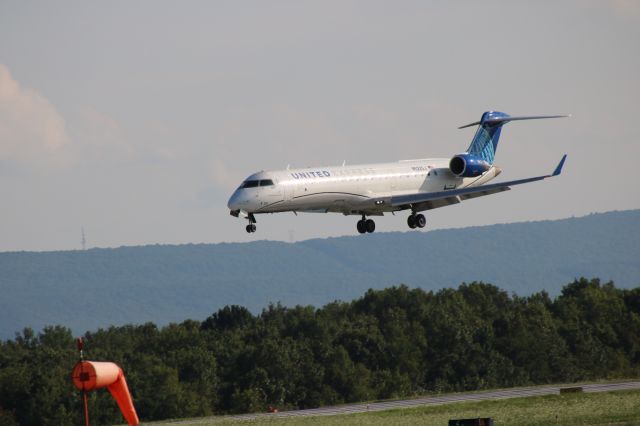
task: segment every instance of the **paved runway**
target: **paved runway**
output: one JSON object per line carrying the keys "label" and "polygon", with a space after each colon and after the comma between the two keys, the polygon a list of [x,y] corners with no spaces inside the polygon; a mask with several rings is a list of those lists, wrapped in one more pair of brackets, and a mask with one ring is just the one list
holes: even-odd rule
{"label": "paved runway", "polygon": [[[301,410],[287,411],[276,413],[259,413],[239,415],[224,417],[228,419],[247,420],[259,418],[282,418],[306,416],[323,416],[388,410],[398,408],[446,404],[458,402],[492,400],[545,395],[558,395],[561,388],[579,386],[583,388],[583,392],[590,393],[623,390],[640,389],[640,381],[625,382],[577,385],[522,387],[499,390],[483,391],[472,393],[448,394],[411,399],[344,405]],[[207,419],[205,418],[165,423],[165,425],[180,425],[201,424]]]}
{"label": "paved runway", "polygon": [[[374,402],[366,404],[357,404],[301,410],[289,411],[277,413],[263,413],[232,416],[237,419],[253,419],[259,417],[285,417],[330,415],[388,410],[389,409],[442,404],[467,401],[475,401],[558,394],[561,386],[545,386],[543,387],[527,387],[490,391],[484,391],[475,393],[451,394],[414,399],[379,402]],[[595,384],[582,385],[583,391],[587,393],[631,389],[640,389],[640,382],[623,382],[619,383]]]}

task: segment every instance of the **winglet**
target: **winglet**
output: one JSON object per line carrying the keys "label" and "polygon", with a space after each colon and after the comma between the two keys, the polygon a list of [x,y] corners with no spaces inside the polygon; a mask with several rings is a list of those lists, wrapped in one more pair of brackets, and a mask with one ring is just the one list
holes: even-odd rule
{"label": "winglet", "polygon": [[566,159],[567,155],[565,154],[559,163],[551,176],[555,176],[560,175]]}

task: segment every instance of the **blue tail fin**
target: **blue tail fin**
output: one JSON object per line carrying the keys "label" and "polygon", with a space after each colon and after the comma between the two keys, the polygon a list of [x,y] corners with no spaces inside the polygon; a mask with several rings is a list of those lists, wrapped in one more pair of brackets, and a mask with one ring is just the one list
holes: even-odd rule
{"label": "blue tail fin", "polygon": [[467,151],[468,153],[480,158],[489,164],[493,164],[502,126],[507,123],[510,116],[501,112],[488,111],[483,113],[480,121],[463,127],[467,127],[472,125],[479,124],[478,128]]}
{"label": "blue tail fin", "polygon": [[459,127],[460,129],[477,125],[479,126],[467,151],[468,153],[480,158],[489,164],[493,164],[502,126],[510,121],[538,119],[569,117],[565,115],[531,116],[522,116],[514,117],[502,112],[492,111],[488,111],[483,113],[480,121]]}

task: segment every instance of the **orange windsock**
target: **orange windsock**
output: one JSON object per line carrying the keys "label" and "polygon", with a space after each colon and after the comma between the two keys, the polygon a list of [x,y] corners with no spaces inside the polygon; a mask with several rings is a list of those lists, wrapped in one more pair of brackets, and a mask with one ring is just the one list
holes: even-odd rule
{"label": "orange windsock", "polygon": [[116,401],[126,421],[132,426],[136,426],[140,423],[129,392],[123,371],[118,365],[110,362],[80,361],[73,367],[72,378],[75,386],[80,390],[85,391],[89,391],[100,388],[106,387]]}

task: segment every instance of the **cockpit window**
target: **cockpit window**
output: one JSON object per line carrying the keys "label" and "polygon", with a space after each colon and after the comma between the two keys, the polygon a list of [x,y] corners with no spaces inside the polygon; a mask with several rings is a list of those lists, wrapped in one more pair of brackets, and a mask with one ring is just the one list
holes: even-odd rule
{"label": "cockpit window", "polygon": [[250,188],[259,186],[259,180],[248,180],[244,182],[243,183],[240,188]]}
{"label": "cockpit window", "polygon": [[247,180],[242,183],[240,187],[240,189],[249,188],[270,186],[274,185],[274,183],[272,179],[266,179],[262,180]]}

